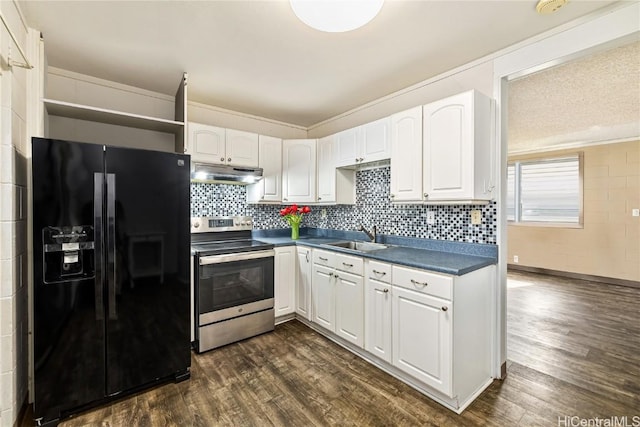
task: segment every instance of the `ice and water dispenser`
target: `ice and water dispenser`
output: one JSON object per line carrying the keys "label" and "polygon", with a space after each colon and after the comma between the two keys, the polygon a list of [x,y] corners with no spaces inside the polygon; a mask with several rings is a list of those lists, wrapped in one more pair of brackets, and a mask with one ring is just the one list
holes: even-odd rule
{"label": "ice and water dispenser", "polygon": [[42,230],[43,244],[43,274],[45,283],[55,283],[83,279],[88,279],[95,276],[94,236],[93,226],[79,226],[46,227]]}

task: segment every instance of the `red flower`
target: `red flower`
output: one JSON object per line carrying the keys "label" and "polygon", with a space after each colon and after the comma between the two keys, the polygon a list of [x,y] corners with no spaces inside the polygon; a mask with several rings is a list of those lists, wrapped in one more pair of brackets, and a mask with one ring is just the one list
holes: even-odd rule
{"label": "red flower", "polygon": [[308,206],[300,207],[296,204],[289,206],[284,208],[280,210],[280,216],[284,217],[290,225],[295,224],[300,224],[302,220],[303,215],[311,212],[311,208]]}

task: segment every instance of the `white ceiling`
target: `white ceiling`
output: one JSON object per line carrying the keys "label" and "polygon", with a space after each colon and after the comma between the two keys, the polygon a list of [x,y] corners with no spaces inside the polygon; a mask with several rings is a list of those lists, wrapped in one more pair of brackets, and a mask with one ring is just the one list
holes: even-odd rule
{"label": "white ceiling", "polygon": [[368,26],[346,33],[323,33],[307,27],[295,17],[287,0],[259,1],[43,1],[18,1],[30,26],[43,32],[48,65],[167,94],[173,94],[183,71],[189,72],[189,99],[195,101],[306,127],[491,53],[606,6],[615,1],[573,0],[554,14],[542,16],[535,12],[536,0],[405,1],[387,0],[378,16]]}
{"label": "white ceiling", "polygon": [[530,75],[508,83],[508,148],[510,153],[537,151],[566,146],[579,146],[608,141],[640,138],[640,42],[636,41],[626,45],[595,54]]}

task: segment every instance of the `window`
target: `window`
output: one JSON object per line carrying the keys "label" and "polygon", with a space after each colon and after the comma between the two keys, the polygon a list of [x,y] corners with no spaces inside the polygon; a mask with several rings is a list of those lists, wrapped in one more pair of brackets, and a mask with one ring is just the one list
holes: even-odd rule
{"label": "window", "polygon": [[582,223],[582,155],[576,155],[553,159],[518,161],[508,165],[507,174],[507,219],[516,223],[569,224],[578,225]]}

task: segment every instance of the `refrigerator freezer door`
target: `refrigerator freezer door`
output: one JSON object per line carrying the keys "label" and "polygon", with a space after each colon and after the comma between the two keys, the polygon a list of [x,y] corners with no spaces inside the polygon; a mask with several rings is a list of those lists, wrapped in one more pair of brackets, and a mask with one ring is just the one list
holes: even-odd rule
{"label": "refrigerator freezer door", "polygon": [[107,274],[107,395],[115,395],[165,377],[185,373],[190,365],[189,300],[189,259],[190,255],[189,212],[190,190],[189,157],[185,155],[110,147],[106,148],[108,248],[114,251],[106,256],[109,270]]}
{"label": "refrigerator freezer door", "polygon": [[64,412],[104,397],[105,389],[105,350],[104,321],[101,310],[102,293],[100,251],[101,247],[102,223],[95,216],[101,212],[100,200],[102,187],[103,146],[33,138],[32,145],[33,219],[33,272],[34,416],[46,420],[56,419]]}

